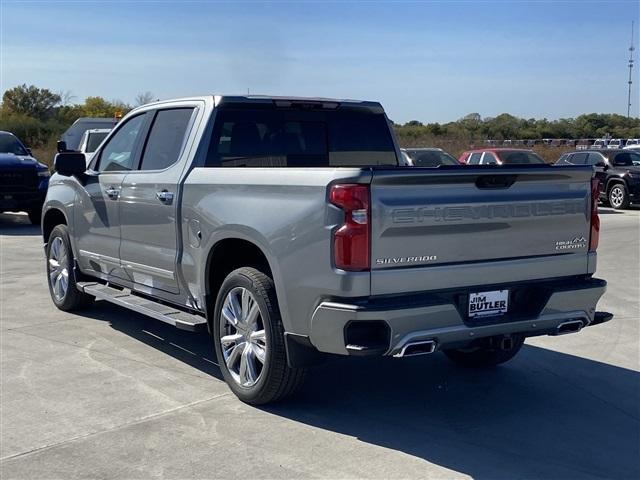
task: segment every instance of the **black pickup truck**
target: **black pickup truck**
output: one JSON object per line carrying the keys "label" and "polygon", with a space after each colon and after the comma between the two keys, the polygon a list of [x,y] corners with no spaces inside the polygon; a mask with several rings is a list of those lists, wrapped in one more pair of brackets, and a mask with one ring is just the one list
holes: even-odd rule
{"label": "black pickup truck", "polygon": [[604,149],[600,150],[586,150],[564,153],[554,165],[592,165],[595,169],[596,176],[600,181],[602,186],[600,200],[616,209],[625,209],[632,203],[640,203],[640,153],[624,149]]}
{"label": "black pickup truck", "polygon": [[30,150],[14,135],[8,132],[0,131],[0,213],[24,211],[28,213],[30,221],[34,224],[40,225],[42,207],[48,187],[50,173],[48,168],[33,157]]}

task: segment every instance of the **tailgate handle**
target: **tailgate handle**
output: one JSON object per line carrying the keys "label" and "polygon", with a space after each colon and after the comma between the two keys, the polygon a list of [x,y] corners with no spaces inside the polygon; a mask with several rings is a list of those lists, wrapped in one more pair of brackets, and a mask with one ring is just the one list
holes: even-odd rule
{"label": "tailgate handle", "polygon": [[518,176],[515,175],[484,175],[478,177],[475,183],[478,189],[495,189],[508,188],[512,186],[515,182]]}

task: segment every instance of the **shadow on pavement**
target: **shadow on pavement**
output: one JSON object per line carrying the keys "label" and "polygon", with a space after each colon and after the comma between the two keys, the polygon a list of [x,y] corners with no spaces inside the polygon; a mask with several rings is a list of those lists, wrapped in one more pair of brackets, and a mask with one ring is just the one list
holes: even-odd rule
{"label": "shadow on pavement", "polygon": [[[477,478],[574,478],[583,477],[640,478],[640,373],[579,357],[526,345],[517,358],[510,363],[492,370],[469,370],[456,367],[440,354],[401,360],[389,358],[355,358],[335,360],[310,371],[305,384],[297,396],[287,402],[263,408],[266,412],[322,429],[357,438],[363,442],[395,450]],[[208,335],[184,332],[112,305],[101,303],[84,314],[110,323],[116,329],[221,380]],[[377,476],[375,471],[367,472],[363,464],[364,476]]]}
{"label": "shadow on pavement", "polygon": [[106,302],[107,301],[99,301],[92,307],[78,313],[85,317],[109,322],[112,328],[140,341],[197,369],[218,379],[223,380],[222,374],[218,368],[210,338],[207,333],[193,333],[179,330],[172,326]]}
{"label": "shadow on pavement", "polygon": [[39,225],[32,225],[29,220],[28,216],[26,214],[6,213],[0,213],[0,235],[15,236],[33,236],[41,234],[41,229]]}

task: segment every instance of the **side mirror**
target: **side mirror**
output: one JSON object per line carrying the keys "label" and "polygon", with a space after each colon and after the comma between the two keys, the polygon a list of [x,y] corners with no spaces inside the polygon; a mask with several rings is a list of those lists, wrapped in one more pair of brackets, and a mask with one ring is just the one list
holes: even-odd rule
{"label": "side mirror", "polygon": [[600,161],[595,164],[596,167],[599,167],[606,168],[606,163],[604,161]]}
{"label": "side mirror", "polygon": [[71,176],[83,174],[87,169],[85,156],[83,153],[75,152],[67,152],[58,153],[55,157],[54,162],[54,168],[57,173],[64,176]]}
{"label": "side mirror", "polygon": [[68,151],[67,145],[65,141],[57,141],[57,152],[61,153],[64,152]]}
{"label": "side mirror", "polygon": [[32,154],[32,150],[30,148],[26,148],[26,151],[30,157],[31,156],[34,154]]}

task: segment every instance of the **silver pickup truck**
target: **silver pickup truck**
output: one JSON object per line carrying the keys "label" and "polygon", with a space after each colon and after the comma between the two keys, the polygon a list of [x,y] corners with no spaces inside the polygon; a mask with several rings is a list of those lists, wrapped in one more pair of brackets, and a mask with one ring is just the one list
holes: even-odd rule
{"label": "silver pickup truck", "polygon": [[245,402],[260,404],[280,399],[295,391],[308,367],[331,354],[405,357],[441,351],[461,365],[493,366],[511,359],[529,336],[567,334],[610,319],[612,314],[595,311],[607,283],[594,277],[599,228],[596,200],[599,192],[590,166],[553,167],[548,165],[403,167],[400,151],[381,105],[376,102],[247,96],[211,96],[153,103],[131,111],[99,147],[87,168],[81,152],[58,153],[42,217],[49,286],[54,305],[65,311],[88,306],[94,299],[106,300],[186,330],[209,330],[222,373],[234,393]]}

